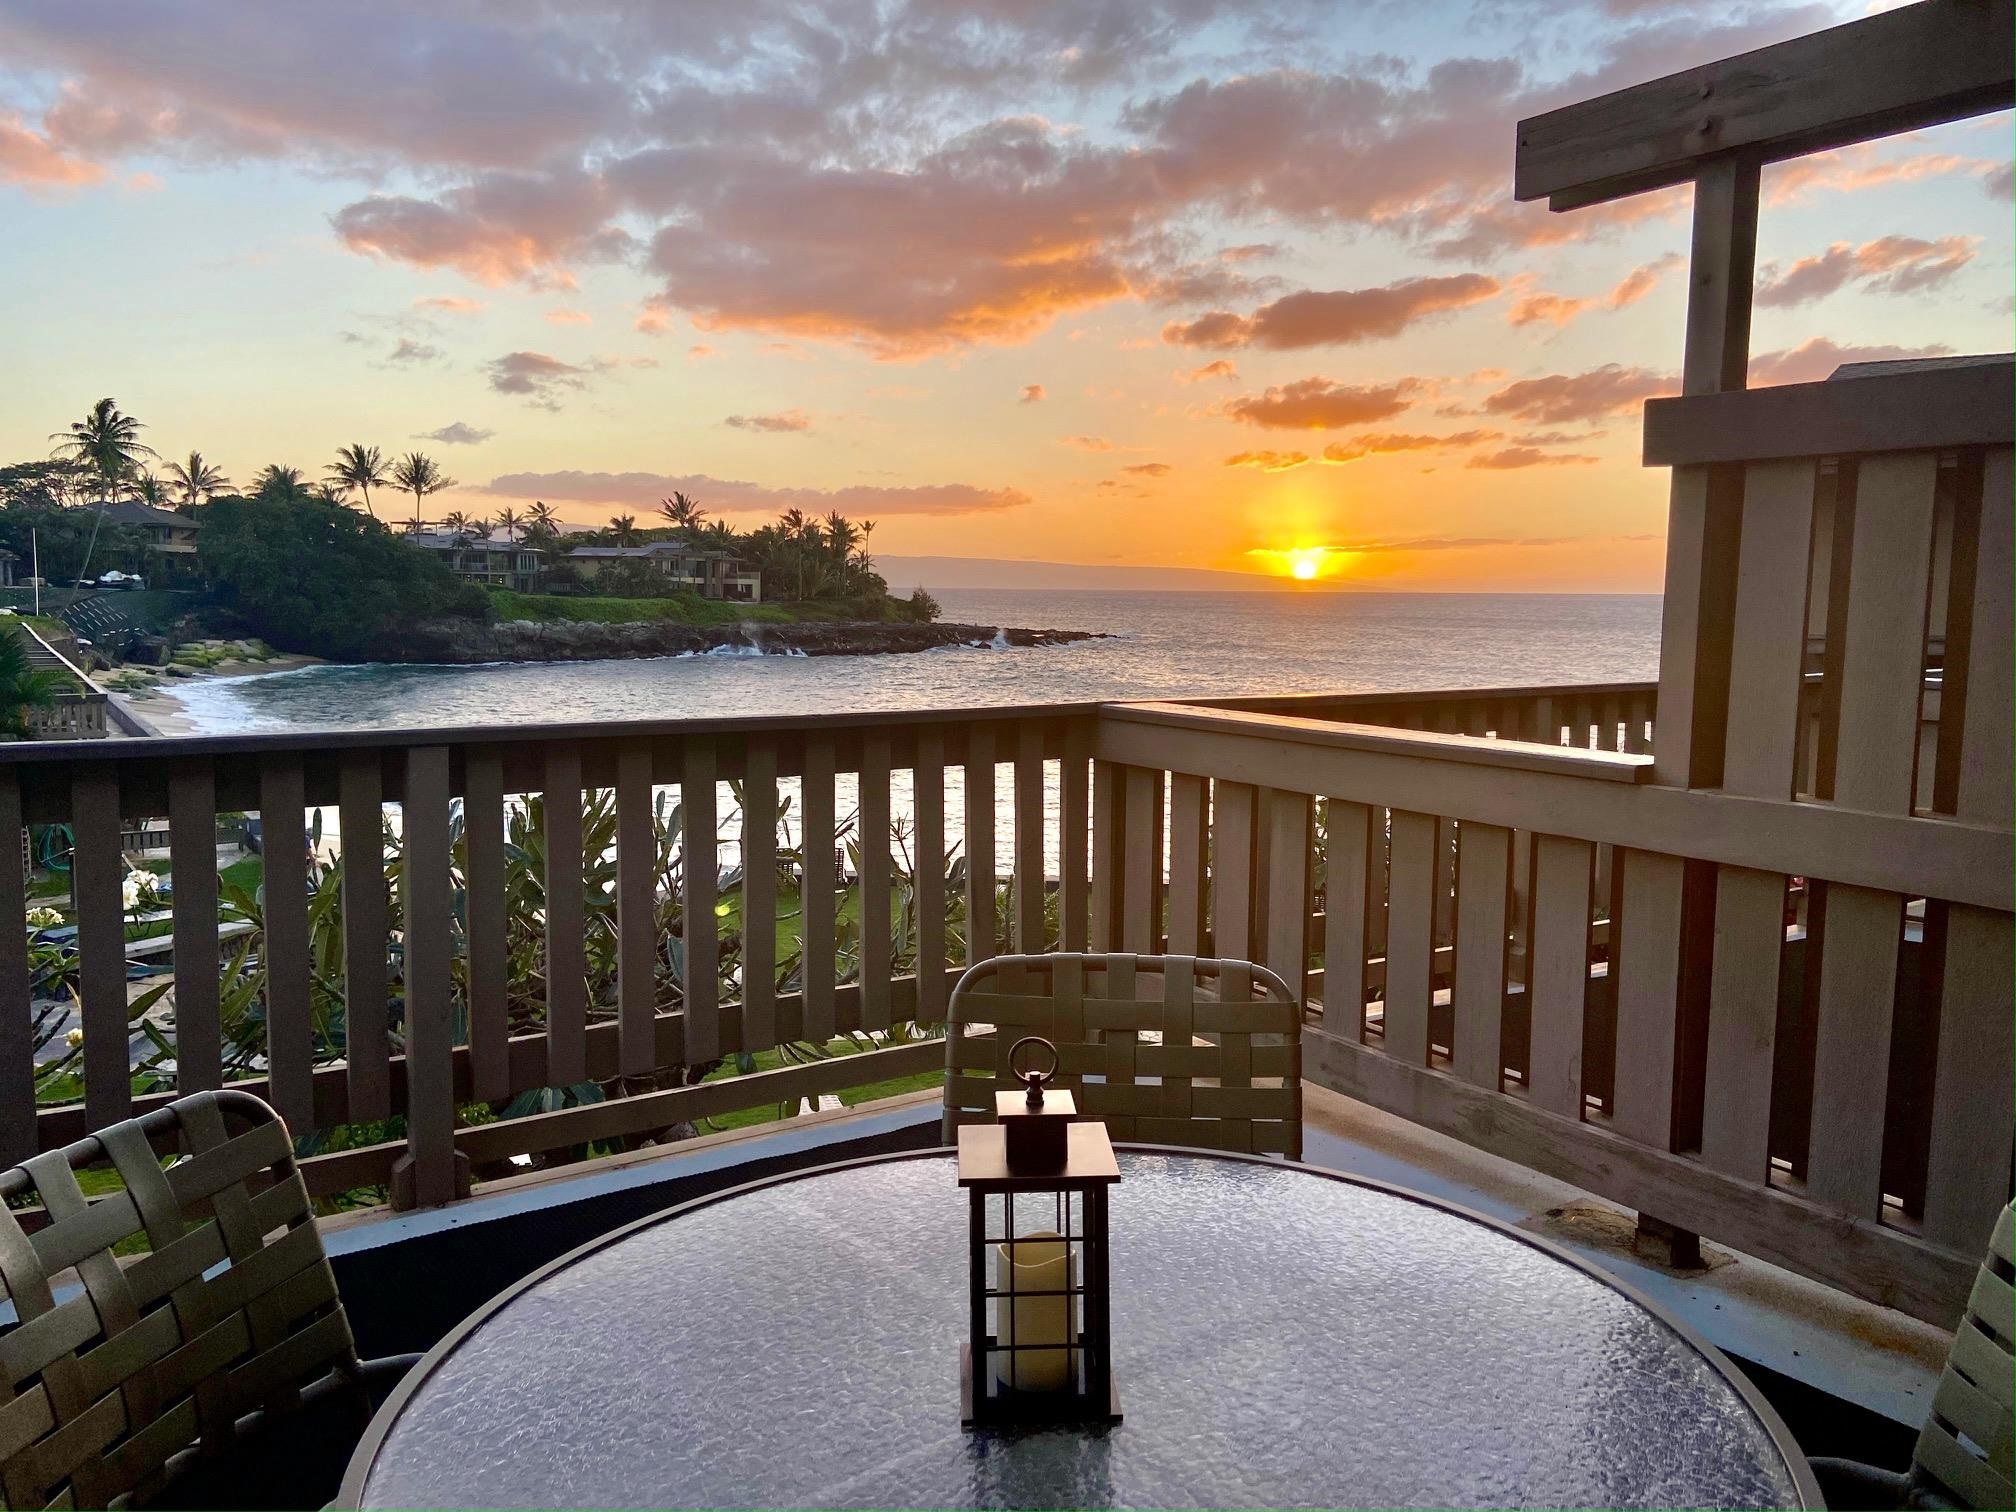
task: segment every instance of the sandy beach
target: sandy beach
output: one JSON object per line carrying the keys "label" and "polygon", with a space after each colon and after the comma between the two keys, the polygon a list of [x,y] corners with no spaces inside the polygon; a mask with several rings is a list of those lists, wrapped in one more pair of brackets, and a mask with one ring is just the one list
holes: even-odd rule
{"label": "sandy beach", "polygon": [[[179,667],[172,673],[167,669],[127,665],[110,674],[99,674],[95,680],[108,691],[108,696],[131,716],[159,736],[202,734],[176,695],[178,689],[197,682],[250,677],[322,664],[323,659],[309,656],[273,653],[263,659],[227,658],[208,668]],[[111,685],[120,680],[140,684],[121,688]]]}

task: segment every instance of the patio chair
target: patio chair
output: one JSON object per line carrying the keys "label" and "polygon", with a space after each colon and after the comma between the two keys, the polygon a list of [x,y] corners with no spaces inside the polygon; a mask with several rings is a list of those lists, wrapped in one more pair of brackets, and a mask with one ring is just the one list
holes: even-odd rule
{"label": "patio chair", "polygon": [[2012,1340],[2016,1332],[2016,1293],[2012,1279],[2012,1209],[2006,1206],[1999,1217],[1916,1445],[1910,1471],[1898,1473],[1848,1460],[1817,1458],[1811,1461],[1830,1509],[1904,1508],[1908,1507],[2006,1509],[2016,1505],[2012,1473]]}
{"label": "patio chair", "polygon": [[[0,1174],[0,1291],[12,1312],[0,1335],[0,1498],[9,1506],[317,1507],[336,1493],[345,1462],[371,1413],[417,1356],[360,1362],[284,1124],[265,1102],[225,1090],[188,1096]],[[109,1163],[119,1186],[87,1198],[77,1172]]]}
{"label": "patio chair", "polygon": [[998,956],[969,967],[955,986],[948,1009],[947,1062],[942,1129],[945,1143],[954,1143],[959,1124],[991,1120],[994,1092],[1017,1085],[1006,1061],[1015,1040],[1037,1034],[1057,1045],[1059,1064],[1054,1085],[1072,1090],[1080,1114],[1105,1121],[1113,1138],[1301,1158],[1301,1006],[1293,991],[1272,971],[1251,962],[1156,955],[1055,953]]}

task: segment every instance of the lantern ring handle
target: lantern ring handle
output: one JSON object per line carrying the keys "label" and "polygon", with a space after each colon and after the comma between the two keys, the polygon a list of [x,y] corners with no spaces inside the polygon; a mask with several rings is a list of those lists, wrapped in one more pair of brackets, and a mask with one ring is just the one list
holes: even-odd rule
{"label": "lantern ring handle", "polygon": [[[1008,1065],[1011,1073],[1026,1084],[1030,1103],[1040,1104],[1042,1097],[1042,1085],[1056,1076],[1060,1060],[1056,1045],[1040,1036],[1026,1036],[1012,1044],[1008,1057]],[[1017,1058],[1025,1047],[1036,1046],[1049,1053],[1049,1065],[1045,1071],[1024,1070],[1017,1065]]]}

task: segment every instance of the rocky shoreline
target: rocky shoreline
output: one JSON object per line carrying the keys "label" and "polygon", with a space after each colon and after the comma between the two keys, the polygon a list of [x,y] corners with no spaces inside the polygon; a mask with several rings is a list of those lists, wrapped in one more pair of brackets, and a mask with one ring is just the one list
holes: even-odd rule
{"label": "rocky shoreline", "polygon": [[430,625],[402,635],[396,645],[383,648],[372,660],[438,664],[471,664],[510,661],[545,662],[699,655],[761,655],[820,656],[912,653],[951,647],[1046,647],[1109,637],[1095,632],[986,626],[954,623],[897,623],[866,621],[732,624],[701,627],[658,621],[619,624],[511,621],[491,624],[449,623]]}

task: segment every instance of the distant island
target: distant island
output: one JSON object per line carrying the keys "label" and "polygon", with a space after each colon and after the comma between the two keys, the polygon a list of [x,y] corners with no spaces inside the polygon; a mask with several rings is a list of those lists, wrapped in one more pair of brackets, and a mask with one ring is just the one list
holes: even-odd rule
{"label": "distant island", "polygon": [[[620,512],[599,528],[567,527],[544,501],[484,518],[457,511],[429,520],[425,501],[457,485],[427,453],[390,457],[363,442],[342,447],[315,481],[290,464],[268,464],[241,491],[198,452],[154,470],[161,458],[139,438],[145,426],[105,398],[59,436],[56,457],[0,468],[0,601],[78,619],[98,660],[163,665],[186,643],[251,635],[282,652],[340,662],[560,661],[714,653],[808,655],[881,654],[963,645],[1041,646],[1095,638],[1087,632],[942,623],[939,604],[922,584],[896,597],[867,549],[876,522],[788,510],[755,530],[738,530],[682,492],[664,499],[652,520]],[[378,511],[409,495],[412,512],[394,523]]]}

